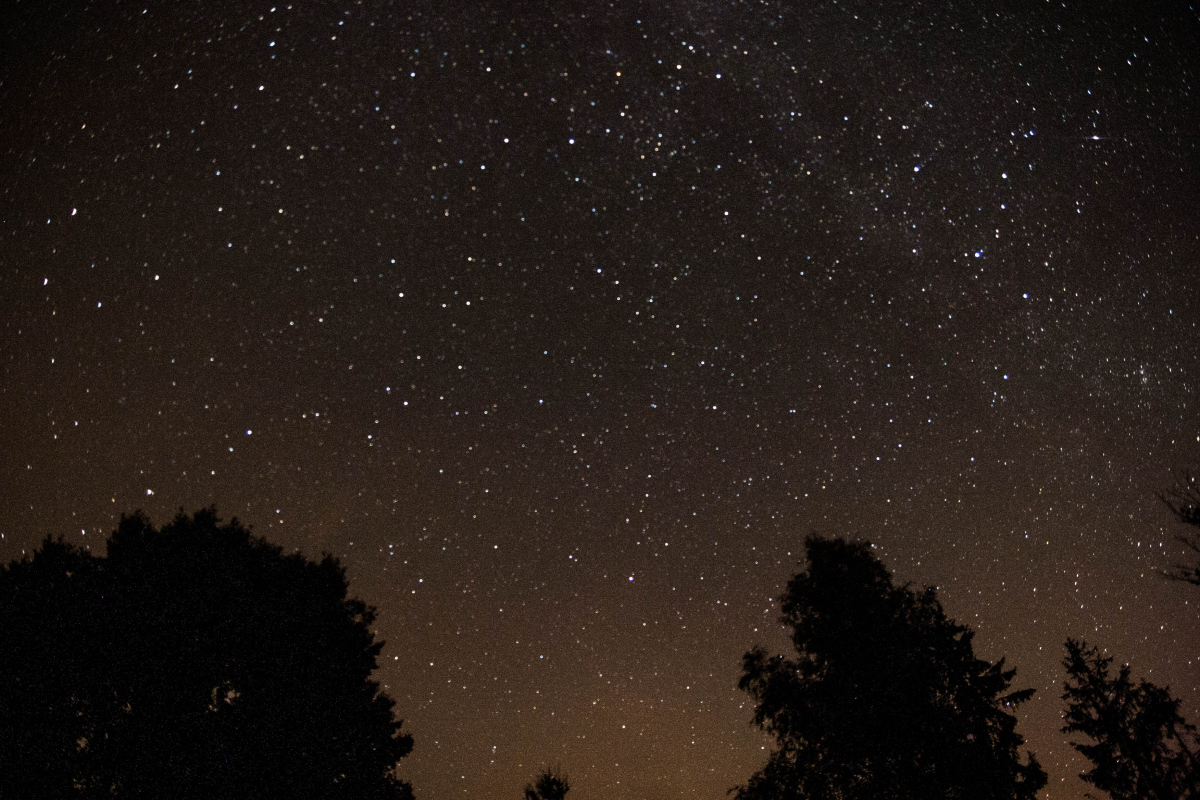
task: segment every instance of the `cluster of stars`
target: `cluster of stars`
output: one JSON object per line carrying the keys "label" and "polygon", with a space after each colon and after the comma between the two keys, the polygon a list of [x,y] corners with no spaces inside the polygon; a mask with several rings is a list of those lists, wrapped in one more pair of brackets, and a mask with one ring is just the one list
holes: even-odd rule
{"label": "cluster of stars", "polygon": [[1023,709],[1022,731],[1053,777],[1047,797],[1080,799],[1079,762],[1058,731],[1061,641],[1082,634],[1175,688],[1200,685],[1189,649],[1197,604],[1155,575],[1180,555],[1156,494],[1200,455],[1195,399],[1196,227],[1192,204],[1195,20],[1051,7],[1027,15],[963,8],[924,10],[844,1],[638,7],[363,2],[343,6],[14,10],[8,27],[14,65],[0,89],[14,122],[4,131],[0,263],[5,265],[0,431],[6,446],[0,550],[10,559],[59,533],[97,547],[121,513],[143,507],[157,520],[211,503],[287,549],[338,555],[388,643],[378,672],[417,743],[400,770],[421,797],[514,795],[546,763],[572,775],[572,797],[718,798],[761,766],[768,746],[736,686],[741,654],[754,644],[786,649],[775,603],[811,532],[869,538],[899,581],[936,586],[951,615],[974,626],[982,656],[1007,659],[1039,697]]}

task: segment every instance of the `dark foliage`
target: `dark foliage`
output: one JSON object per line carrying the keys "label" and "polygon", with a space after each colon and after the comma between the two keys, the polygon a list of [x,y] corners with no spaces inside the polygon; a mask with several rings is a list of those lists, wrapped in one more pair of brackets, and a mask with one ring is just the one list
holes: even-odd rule
{"label": "dark foliage", "polygon": [[1180,701],[1172,697],[1168,690],[1144,681],[1133,684],[1128,665],[1120,666],[1115,675],[1111,673],[1112,657],[1102,657],[1098,649],[1068,638],[1064,663],[1068,673],[1063,696],[1067,704],[1064,732],[1081,734],[1092,740],[1090,744],[1072,742],[1075,748],[1093,763],[1093,768],[1082,774],[1083,779],[1117,800],[1194,800],[1200,797],[1200,770],[1196,769],[1198,743],[1195,727],[1187,723],[1179,713]]}
{"label": "dark foliage", "polygon": [[1160,498],[1165,502],[1179,521],[1198,530],[1178,535],[1178,540],[1193,553],[1193,562],[1189,564],[1176,564],[1167,573],[1168,577],[1200,586],[1200,479],[1194,472],[1186,471],[1179,476],[1175,487],[1161,494]]}
{"label": "dark foliage", "polygon": [[540,774],[534,783],[526,786],[525,791],[525,800],[563,800],[570,788],[567,777],[558,771],[548,768]]}
{"label": "dark foliage", "polygon": [[159,532],[141,515],[124,518],[110,539],[105,559],[49,538],[37,552],[0,570],[0,780],[0,796],[30,798],[110,797],[185,798],[412,798],[409,786],[395,778],[394,767],[413,745],[392,714],[393,703],[370,678],[382,645],[372,634],[373,609],[348,596],[344,571],[331,556],[318,563],[281,552],[234,521],[222,525],[211,510],[177,518]]}
{"label": "dark foliage", "polygon": [[756,723],[775,737],[778,746],[766,765],[743,786],[733,790],[739,800],[893,800],[1034,798],[1047,779],[1033,755],[1023,764],[1018,751],[1024,740],[1015,730],[1013,708],[1033,695],[1031,690],[1008,692],[1015,671],[974,657],[971,630],[947,619],[932,588],[919,593],[893,584],[889,573],[865,545],[810,536],[806,543],[809,570],[792,578],[782,599],[783,623],[791,627],[796,657],[769,656],[759,648],[746,653],[740,687],[754,697]]}

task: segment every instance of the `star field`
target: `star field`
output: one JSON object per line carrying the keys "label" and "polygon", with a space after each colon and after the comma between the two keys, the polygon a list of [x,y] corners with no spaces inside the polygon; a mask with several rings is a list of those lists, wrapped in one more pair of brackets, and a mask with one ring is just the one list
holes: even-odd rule
{"label": "star field", "polygon": [[380,673],[416,746],[399,770],[421,799],[512,797],[547,763],[570,775],[573,798],[719,798],[763,764],[769,749],[737,684],[742,653],[755,644],[785,648],[776,602],[813,532],[870,539],[899,582],[936,586],[950,616],[975,628],[977,652],[1018,667],[1014,686],[1038,689],[1018,727],[1051,776],[1044,798],[1082,799],[1081,763],[1060,733],[1063,640],[1070,635],[1103,646],[1182,698],[1190,720],[1200,719],[1197,594],[1158,574],[1181,557],[1178,525],[1154,495],[1200,459],[1197,96],[1200,19],[1184,4],[1136,12],[1119,3],[611,2],[75,3],[38,0],[0,11],[0,558],[17,558],[49,534],[99,548],[121,513],[143,508],[155,522],[211,504],[283,547],[342,558],[357,596],[379,607]]}

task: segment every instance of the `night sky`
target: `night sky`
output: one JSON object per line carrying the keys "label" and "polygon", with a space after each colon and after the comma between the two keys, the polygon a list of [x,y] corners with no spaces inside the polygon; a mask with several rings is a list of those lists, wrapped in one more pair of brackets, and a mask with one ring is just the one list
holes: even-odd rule
{"label": "night sky", "polygon": [[1200,459],[1199,13],[1185,4],[982,2],[197,2],[11,2],[0,23],[0,559],[18,558],[50,533],[99,550],[121,514],[143,508],[155,523],[212,504],[286,549],[340,557],[356,594],[379,608],[380,673],[416,746],[400,768],[421,799],[515,797],[543,765],[562,766],[576,800],[718,798],[762,765],[770,748],[737,686],[741,654],[755,644],[784,648],[777,601],[811,533],[867,538],[899,582],[936,586],[949,614],[977,630],[977,653],[1018,667],[1015,686],[1037,688],[1018,726],[1051,775],[1044,798],[1082,798],[1081,761],[1060,732],[1063,639],[1083,636],[1183,698],[1189,718],[1200,719],[1200,592],[1158,575],[1180,556],[1180,526],[1154,495]]}

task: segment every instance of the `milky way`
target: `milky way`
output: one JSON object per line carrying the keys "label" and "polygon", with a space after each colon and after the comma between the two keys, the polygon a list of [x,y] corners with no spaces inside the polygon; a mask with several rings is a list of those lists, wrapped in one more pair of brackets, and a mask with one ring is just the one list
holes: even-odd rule
{"label": "milky way", "polygon": [[576,798],[719,798],[763,764],[770,747],[737,687],[741,654],[755,644],[784,648],[776,601],[811,532],[869,539],[899,582],[937,586],[950,615],[976,629],[978,652],[1018,667],[1015,686],[1038,689],[1018,727],[1051,774],[1044,798],[1082,798],[1079,761],[1060,732],[1062,642],[1069,634],[1102,646],[1183,698],[1191,719],[1200,718],[1197,593],[1158,574],[1181,556],[1177,525],[1154,495],[1200,459],[1197,194],[1200,27],[1195,10],[1138,12],[1110,3],[578,2],[78,3],[37,0],[3,11],[0,81],[0,558],[13,559],[51,533],[99,549],[121,513],[143,508],[156,522],[211,504],[285,548],[339,556],[387,642],[379,673],[416,743],[400,770],[421,799],[515,797],[543,765],[560,765]]}

